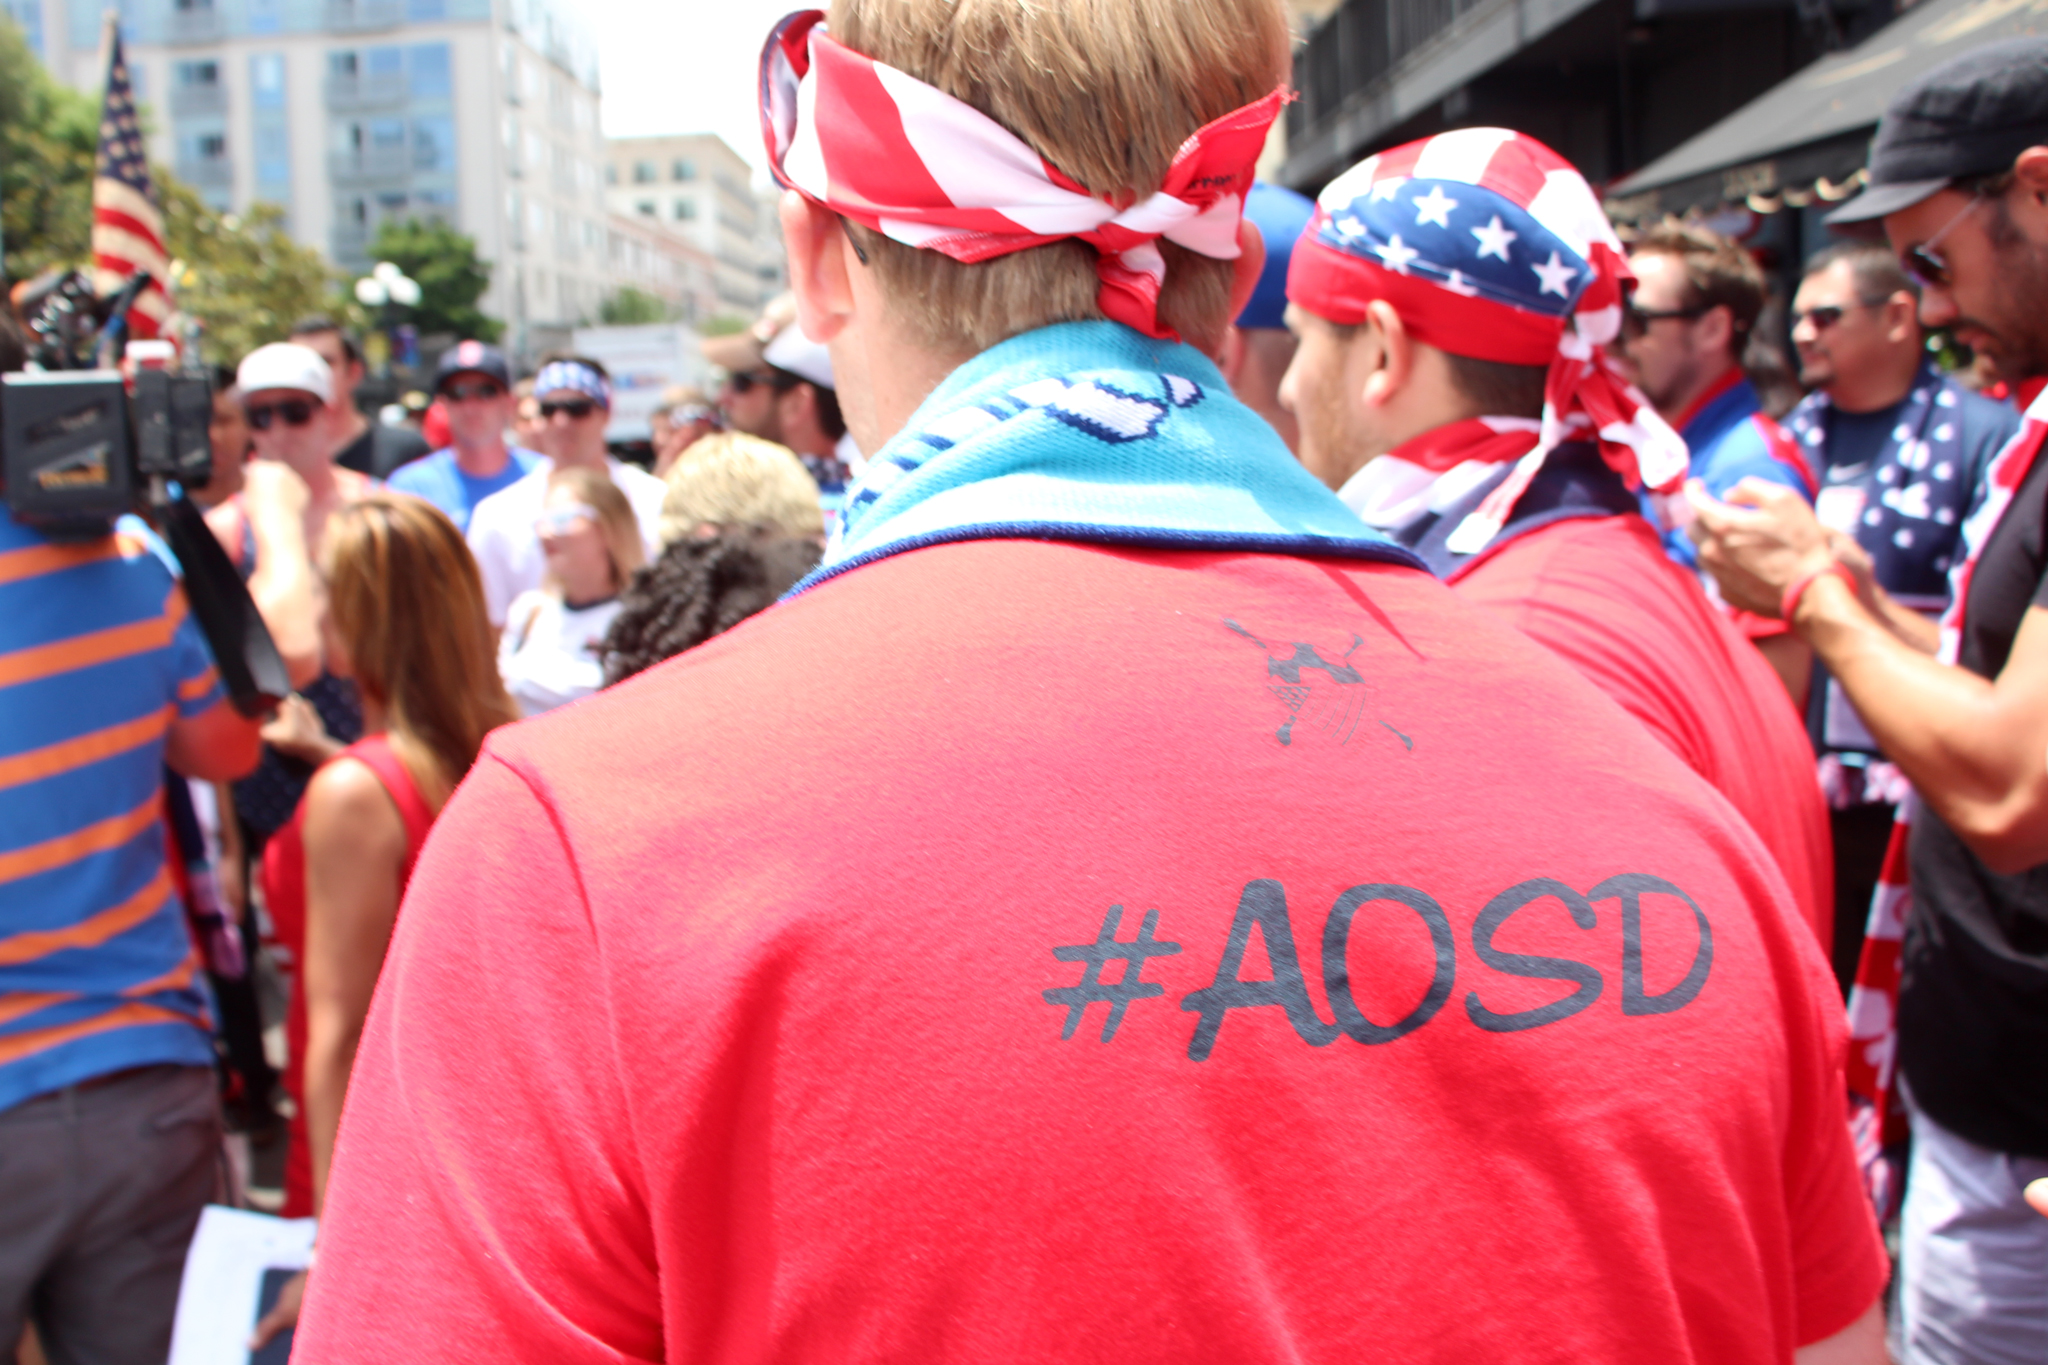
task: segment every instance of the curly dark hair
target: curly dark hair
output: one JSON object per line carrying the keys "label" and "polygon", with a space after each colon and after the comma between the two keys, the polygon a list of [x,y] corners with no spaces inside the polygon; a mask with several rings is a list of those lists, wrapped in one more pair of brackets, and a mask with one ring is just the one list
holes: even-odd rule
{"label": "curly dark hair", "polygon": [[822,552],[813,541],[781,536],[762,528],[727,529],[714,537],[688,538],[669,544],[653,564],[638,571],[621,596],[622,605],[601,646],[607,687],[700,644],[769,606],[818,564]]}

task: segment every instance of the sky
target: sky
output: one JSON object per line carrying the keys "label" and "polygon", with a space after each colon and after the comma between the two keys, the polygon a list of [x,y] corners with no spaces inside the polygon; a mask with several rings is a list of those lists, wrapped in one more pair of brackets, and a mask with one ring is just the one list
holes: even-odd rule
{"label": "sky", "polygon": [[607,137],[641,136],[709,131],[718,134],[756,169],[756,184],[766,186],[756,95],[759,52],[772,25],[789,11],[808,7],[803,0],[572,0],[595,35],[600,59],[603,131]]}

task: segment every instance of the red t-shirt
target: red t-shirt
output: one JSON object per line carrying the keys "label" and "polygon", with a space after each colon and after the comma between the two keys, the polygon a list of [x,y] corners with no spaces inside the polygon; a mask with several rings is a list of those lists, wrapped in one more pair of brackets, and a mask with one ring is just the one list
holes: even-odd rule
{"label": "red t-shirt", "polygon": [[1831,830],[1807,735],[1778,675],[1685,571],[1669,562],[1652,527],[1636,515],[1560,520],[1521,536],[1456,579],[1457,593],[1502,614],[1510,623],[1566,660],[1639,720],[1679,758],[1728,798],[1770,849],[1824,952],[1834,935]]}
{"label": "red t-shirt", "polygon": [[1346,562],[985,540],[926,548],[864,566],[577,707],[500,731],[435,828],[402,911],[353,1076],[296,1363],[443,1357],[548,1362],[833,1360],[1785,1360],[1875,1303],[1886,1271],[1846,1131],[1840,1000],[1761,843],[1704,784],[1567,667],[1416,570]]}

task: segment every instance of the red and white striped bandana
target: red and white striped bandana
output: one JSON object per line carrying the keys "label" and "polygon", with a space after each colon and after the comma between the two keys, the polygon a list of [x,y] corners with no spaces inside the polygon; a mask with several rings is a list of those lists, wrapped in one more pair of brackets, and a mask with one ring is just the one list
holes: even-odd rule
{"label": "red and white striped bandana", "polygon": [[1236,260],[1243,200],[1269,127],[1288,96],[1284,87],[1204,126],[1181,145],[1159,190],[1124,209],[1091,194],[988,116],[926,83],[838,44],[824,32],[822,10],[792,13],[774,29],[763,52],[760,77],[764,143],[777,181],[832,211],[901,242],[971,264],[1068,238],[1086,241],[1098,250],[1099,304],[1105,316],[1153,337],[1179,340],[1156,316],[1165,267],[1157,242],[1162,237],[1211,259]]}

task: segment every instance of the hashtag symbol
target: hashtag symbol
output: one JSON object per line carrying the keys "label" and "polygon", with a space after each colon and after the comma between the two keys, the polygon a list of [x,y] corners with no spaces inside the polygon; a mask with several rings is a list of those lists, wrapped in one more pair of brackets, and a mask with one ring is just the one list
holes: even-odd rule
{"label": "hashtag symbol", "polygon": [[[1047,989],[1041,993],[1049,1003],[1066,1006],[1069,1011],[1061,1039],[1072,1038],[1089,1003],[1103,1002],[1111,1005],[1102,1034],[1102,1042],[1112,1041],[1128,1005],[1134,1001],[1164,994],[1165,986],[1140,980],[1147,958],[1179,954],[1179,943],[1157,941],[1152,937],[1158,920],[1158,909],[1147,911],[1136,939],[1119,943],[1115,937],[1120,925],[1123,906],[1110,906],[1094,943],[1053,947],[1052,954],[1059,960],[1086,964],[1081,980],[1076,986]],[[1116,959],[1127,963],[1121,981],[1110,983],[1098,979],[1104,966]]]}

